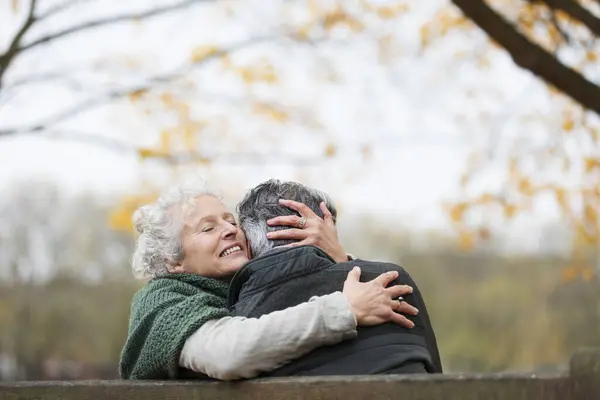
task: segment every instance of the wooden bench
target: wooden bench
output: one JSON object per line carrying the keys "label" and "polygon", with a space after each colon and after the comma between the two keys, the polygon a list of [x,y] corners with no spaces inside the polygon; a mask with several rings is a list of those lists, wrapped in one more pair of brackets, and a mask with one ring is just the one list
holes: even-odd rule
{"label": "wooden bench", "polygon": [[542,374],[459,374],[404,376],[385,375],[367,376],[311,377],[260,379],[237,382],[210,383],[194,381],[118,381],[10,382],[0,383],[0,400],[160,400],[256,400],[275,399],[279,400],[310,399],[314,400],[327,399],[352,400],[377,399],[396,399],[419,400],[432,399],[455,400],[567,400],[600,399],[600,349],[592,348],[577,351],[572,358],[567,372]]}

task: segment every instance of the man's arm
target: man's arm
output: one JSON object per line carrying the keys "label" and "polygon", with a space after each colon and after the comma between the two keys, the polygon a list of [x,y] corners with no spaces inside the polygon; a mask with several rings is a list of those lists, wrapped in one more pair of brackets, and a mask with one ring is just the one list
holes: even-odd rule
{"label": "man's arm", "polygon": [[424,327],[424,335],[431,357],[431,359],[434,369],[433,373],[443,373],[441,359],[434,330],[430,320],[427,308],[421,292],[416,283],[408,272],[399,266],[396,266],[399,273],[398,279],[391,284],[407,284],[413,287],[413,292],[410,296],[414,306],[419,309],[419,317],[423,323]]}

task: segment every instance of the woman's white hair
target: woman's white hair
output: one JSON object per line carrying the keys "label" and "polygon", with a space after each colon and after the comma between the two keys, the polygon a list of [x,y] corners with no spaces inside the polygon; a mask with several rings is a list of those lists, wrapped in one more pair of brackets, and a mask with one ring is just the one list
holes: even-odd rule
{"label": "woman's white hair", "polygon": [[155,203],[142,206],[133,213],[133,221],[135,228],[139,234],[137,238],[131,263],[134,276],[139,279],[150,279],[169,274],[168,266],[180,263],[184,257],[181,239],[183,224],[185,219],[194,206],[194,201],[198,196],[207,195],[217,198],[221,198],[209,191],[202,184],[192,186],[177,186],[162,193]]}

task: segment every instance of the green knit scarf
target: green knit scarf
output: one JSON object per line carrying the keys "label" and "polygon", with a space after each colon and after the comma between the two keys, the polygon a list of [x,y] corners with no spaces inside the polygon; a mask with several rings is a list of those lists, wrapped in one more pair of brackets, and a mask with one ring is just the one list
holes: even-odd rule
{"label": "green knit scarf", "polygon": [[179,376],[179,357],[186,339],[207,321],[229,315],[226,305],[226,300],[228,285],[222,281],[191,274],[174,274],[152,280],[133,297],[127,338],[121,356],[119,367],[119,373],[122,379],[173,379]]}

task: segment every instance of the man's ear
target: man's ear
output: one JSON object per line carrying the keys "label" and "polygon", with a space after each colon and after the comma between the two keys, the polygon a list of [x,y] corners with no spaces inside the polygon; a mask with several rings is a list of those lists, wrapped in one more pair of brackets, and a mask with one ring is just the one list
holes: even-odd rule
{"label": "man's ear", "polygon": [[246,247],[247,257],[250,261],[252,258],[252,253],[250,245],[248,239],[246,239]]}

